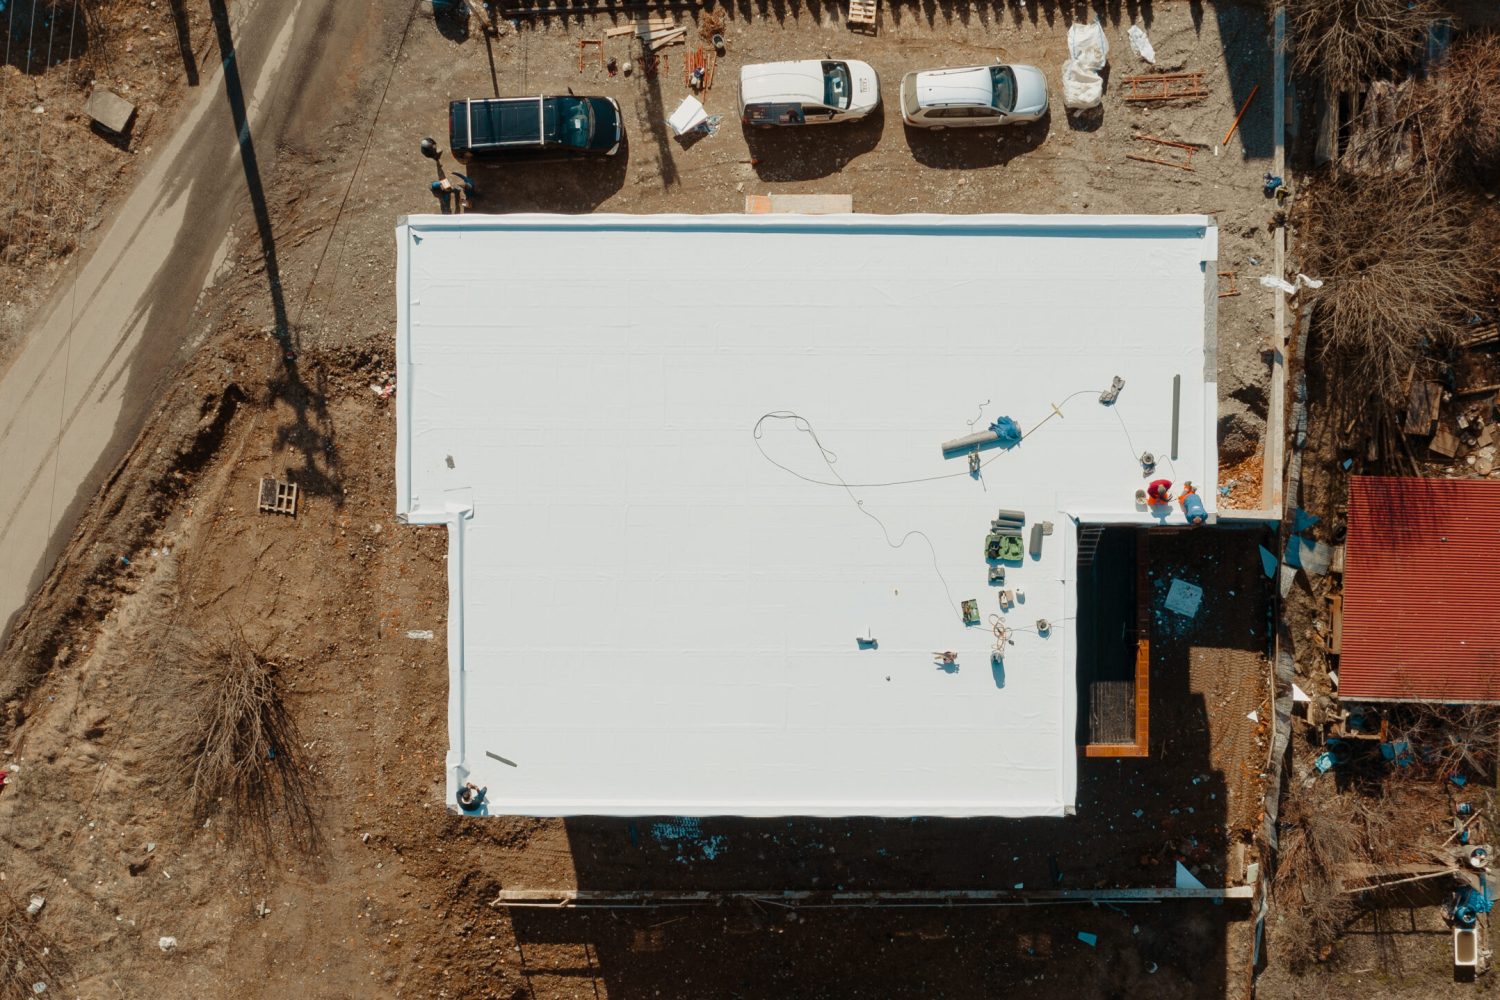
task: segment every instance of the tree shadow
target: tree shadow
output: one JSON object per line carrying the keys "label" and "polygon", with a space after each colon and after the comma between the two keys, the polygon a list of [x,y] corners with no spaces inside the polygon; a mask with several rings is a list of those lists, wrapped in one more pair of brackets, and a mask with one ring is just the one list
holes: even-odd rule
{"label": "tree shadow", "polygon": [[439,33],[448,40],[457,43],[467,40],[470,35],[470,11],[464,0],[432,0],[431,6],[433,21]]}
{"label": "tree shadow", "polygon": [[78,58],[87,52],[96,35],[90,15],[90,7],[67,0],[12,0],[0,8],[0,14],[7,26],[7,34],[0,48],[4,54],[0,66],[12,66],[27,75],[41,75],[53,66]]}
{"label": "tree shadow", "polygon": [[195,88],[199,83],[199,71],[190,36],[190,23],[182,0],[170,0],[179,52],[183,62],[187,85]]}
{"label": "tree shadow", "polygon": [[756,174],[762,181],[779,182],[817,179],[836,174],[854,158],[872,150],[878,145],[885,128],[883,107],[877,107],[869,116],[848,124],[759,128],[745,128],[745,136]]}
{"label": "tree shadow", "polygon": [[1256,3],[1215,3],[1213,8],[1218,27],[1230,91],[1231,114],[1237,114],[1254,92],[1254,100],[1247,109],[1236,130],[1236,138],[1245,160],[1270,159],[1274,156],[1274,122],[1273,39],[1265,9]]}
{"label": "tree shadow", "polygon": [[296,345],[288,315],[273,230],[248,116],[225,0],[210,0],[210,8],[219,46],[226,93],[238,139],[240,157],[257,230],[274,318],[273,333],[282,355],[283,366],[267,386],[274,400],[286,403],[294,413],[292,422],[277,429],[277,445],[297,449],[302,466],[288,470],[288,478],[310,494],[328,496],[341,505],[343,498],[333,431],[327,408],[327,398],[321,370],[313,387],[306,384],[299,370]]}
{"label": "tree shadow", "polygon": [[905,127],[907,142],[914,158],[924,166],[940,169],[966,169],[1004,165],[1013,159],[1037,149],[1047,137],[1050,126],[1050,114],[1041,120],[1027,125],[957,129],[936,132],[926,129]]}

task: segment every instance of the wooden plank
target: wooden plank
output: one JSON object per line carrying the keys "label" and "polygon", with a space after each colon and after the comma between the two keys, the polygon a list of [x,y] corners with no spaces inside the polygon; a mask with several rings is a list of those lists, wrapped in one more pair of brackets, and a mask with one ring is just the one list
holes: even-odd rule
{"label": "wooden plank", "polygon": [[1329,597],[1331,626],[1330,631],[1329,652],[1334,655],[1340,655],[1342,635],[1342,594],[1336,594]]}
{"label": "wooden plank", "polygon": [[787,194],[772,194],[768,195],[746,195],[745,214],[795,214],[816,215],[849,214],[853,212],[853,195]]}
{"label": "wooden plank", "polygon": [[637,33],[637,27],[628,25],[624,26],[606,29],[603,34],[607,37],[618,37]]}
{"label": "wooden plank", "polygon": [[822,907],[940,907],[1012,904],[1029,901],[1140,901],[1166,899],[1252,899],[1258,889],[1254,884],[1223,888],[1179,889],[1171,887],[1027,890],[961,889],[837,891],[801,890],[767,891],[642,890],[606,889],[501,889],[488,905],[492,907],[541,907],[567,909],[598,907],[636,908],[678,906],[718,906],[731,901],[749,901],[793,908],[802,905]]}
{"label": "wooden plank", "polygon": [[1416,436],[1426,436],[1434,432],[1438,418],[1441,402],[1442,388],[1439,383],[1431,381],[1413,380],[1409,394],[1406,420],[1403,426],[1404,433]]}
{"label": "wooden plank", "polygon": [[1460,444],[1459,439],[1447,425],[1440,425],[1429,443],[1429,449],[1435,454],[1451,460],[1455,457]]}

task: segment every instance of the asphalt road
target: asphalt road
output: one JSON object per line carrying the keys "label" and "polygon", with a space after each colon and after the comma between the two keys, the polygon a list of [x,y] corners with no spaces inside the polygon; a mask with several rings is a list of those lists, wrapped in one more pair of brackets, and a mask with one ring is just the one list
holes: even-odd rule
{"label": "asphalt road", "polygon": [[232,224],[249,209],[260,234],[278,319],[285,317],[255,150],[275,150],[279,135],[305,106],[322,64],[337,52],[336,22],[368,13],[372,3],[337,4],[334,0],[239,0],[230,18],[222,0],[210,0],[223,59],[188,98],[178,130],[158,146],[132,192],[104,226],[90,253],[76,261],[53,300],[37,315],[0,385],[0,566],[0,642],[57,560],[90,500],[137,436],[158,398],[156,388],[187,340],[195,304],[228,250]]}

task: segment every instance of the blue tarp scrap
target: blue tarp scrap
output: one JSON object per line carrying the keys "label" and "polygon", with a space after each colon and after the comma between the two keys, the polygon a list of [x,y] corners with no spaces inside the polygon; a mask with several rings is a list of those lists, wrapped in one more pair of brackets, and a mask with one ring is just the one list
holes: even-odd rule
{"label": "blue tarp scrap", "polygon": [[1264,572],[1267,578],[1273,578],[1276,574],[1278,562],[1275,555],[1263,545],[1259,546]]}
{"label": "blue tarp scrap", "polygon": [[713,860],[725,849],[725,838],[719,835],[705,836],[701,828],[701,821],[694,817],[679,817],[668,821],[655,823],[651,826],[651,836],[658,842],[677,849],[676,862],[685,863],[698,859]]}
{"label": "blue tarp scrap", "polygon": [[1014,419],[1007,416],[1002,416],[992,423],[989,429],[997,435],[997,439],[1003,444],[1015,444],[1021,440],[1022,434],[1018,424]]}
{"label": "blue tarp scrap", "polygon": [[1096,947],[1097,943],[1097,935],[1089,932],[1079,931],[1077,935],[1078,940],[1091,947]]}
{"label": "blue tarp scrap", "polygon": [[1303,533],[1309,528],[1319,523],[1322,520],[1320,516],[1310,514],[1299,507],[1294,510],[1294,523],[1293,532],[1297,534]]}
{"label": "blue tarp scrap", "polygon": [[1413,757],[1409,742],[1404,740],[1380,744],[1380,751],[1382,758],[1387,761],[1392,762],[1399,767],[1410,766],[1413,762]]}

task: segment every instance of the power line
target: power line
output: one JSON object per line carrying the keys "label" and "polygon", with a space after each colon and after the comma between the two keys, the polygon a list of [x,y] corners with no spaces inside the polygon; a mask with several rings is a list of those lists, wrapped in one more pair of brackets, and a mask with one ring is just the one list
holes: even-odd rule
{"label": "power line", "polygon": [[[400,57],[417,9],[422,0],[413,0],[389,73],[369,129],[363,149],[351,175],[323,249],[315,266],[313,274],[293,325],[300,325],[301,318],[315,288],[321,269],[352,190],[372,143],[376,125],[398,66]],[[339,260],[340,266],[344,248],[347,243],[341,245]]]}

